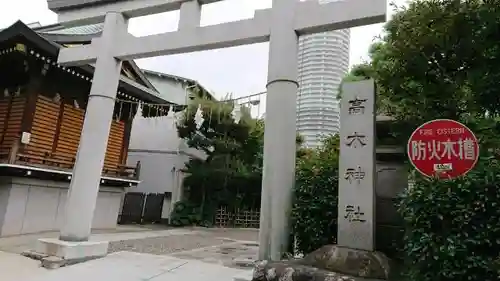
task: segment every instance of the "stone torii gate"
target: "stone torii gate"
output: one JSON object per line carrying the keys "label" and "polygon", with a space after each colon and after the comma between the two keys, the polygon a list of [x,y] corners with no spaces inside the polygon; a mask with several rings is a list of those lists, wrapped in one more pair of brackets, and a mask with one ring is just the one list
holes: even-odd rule
{"label": "stone torii gate", "polygon": [[[194,52],[270,41],[269,54],[264,149],[264,154],[259,258],[279,260],[287,247],[289,233],[288,228],[292,189],[295,181],[296,125],[296,107],[298,55],[298,36],[384,22],[386,18],[386,0],[347,0],[321,4],[316,1],[282,0],[273,0],[271,9],[256,11],[254,18],[210,26],[200,27],[201,5],[221,1],[217,0],[74,0],[70,1],[48,0],[49,8],[57,13],[61,24],[68,26],[104,22],[104,29],[101,37],[93,40],[91,45],[61,49],[58,62],[63,65],[95,64],[95,71],[85,118],[82,135],[67,202],[65,219],[61,231],[59,241],[53,243],[67,247],[72,243],[84,244],[88,241],[110,127],[122,61],[157,56]],[[129,18],[181,9],[178,31],[142,37],[135,37],[126,32]]]}

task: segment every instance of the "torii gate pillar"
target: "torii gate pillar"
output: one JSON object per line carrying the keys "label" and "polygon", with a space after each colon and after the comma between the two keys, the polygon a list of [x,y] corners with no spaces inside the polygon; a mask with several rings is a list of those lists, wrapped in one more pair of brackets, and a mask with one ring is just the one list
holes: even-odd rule
{"label": "torii gate pillar", "polygon": [[[57,62],[64,65],[74,65],[96,63],[96,70],[90,95],[96,101],[101,98],[111,99],[115,97],[119,72],[115,68],[120,61],[156,56],[185,53],[266,42],[270,41],[264,152],[262,201],[259,258],[278,260],[287,249],[289,233],[288,226],[293,186],[295,182],[296,124],[297,64],[298,36],[383,22],[386,16],[386,0],[346,0],[323,4],[316,1],[282,0],[273,0],[272,9],[257,11],[254,18],[210,26],[200,27],[201,5],[222,0],[76,0],[70,1],[48,0],[49,8],[58,13],[60,24],[71,25],[98,23],[105,19],[105,29],[102,37],[85,46],[62,49]],[[61,232],[61,240],[82,241],[88,240],[98,187],[98,180],[103,163],[105,146],[109,133],[109,121],[114,106],[109,102],[88,104],[83,132],[69,194],[65,223]],[[121,17],[125,19],[180,9],[179,31],[137,38],[121,32],[114,33],[112,25]],[[105,121],[98,125],[98,112]],[[90,153],[94,144],[98,151]],[[110,40],[116,42],[111,47]]]}
{"label": "torii gate pillar", "polygon": [[265,259],[280,260],[282,253],[286,252],[289,238],[289,213],[292,197],[292,189],[295,183],[296,133],[296,97],[298,89],[298,36],[294,29],[289,28],[294,24],[295,3],[291,1],[274,0],[272,9],[269,50],[267,93],[264,144],[264,154],[259,241],[259,259]]}

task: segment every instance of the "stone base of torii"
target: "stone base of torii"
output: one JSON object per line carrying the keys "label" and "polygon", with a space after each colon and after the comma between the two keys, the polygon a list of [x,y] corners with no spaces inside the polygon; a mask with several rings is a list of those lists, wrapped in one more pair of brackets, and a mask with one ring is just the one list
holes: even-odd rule
{"label": "stone base of torii", "polygon": [[[107,242],[89,242],[90,230],[110,126],[122,61],[155,56],[185,53],[265,42],[269,41],[269,56],[264,146],[263,181],[261,212],[259,258],[264,260],[279,260],[287,249],[289,233],[289,211],[291,206],[292,190],[295,180],[296,95],[298,90],[297,76],[298,36],[384,22],[386,17],[386,0],[348,0],[319,4],[317,0],[302,2],[298,0],[273,0],[272,8],[256,12],[254,18],[204,27],[200,27],[201,5],[222,0],[78,0],[70,1],[48,0],[49,8],[58,13],[60,23],[67,26],[104,22],[104,34],[89,45],[64,49],[60,52],[58,62],[65,65],[95,64],[95,71],[84,122],[81,140],[66,205],[66,214],[59,239],[39,241],[37,251],[66,260],[82,260],[106,254]],[[126,31],[129,18],[165,12],[180,10],[178,31],[143,37],[133,37]]]}

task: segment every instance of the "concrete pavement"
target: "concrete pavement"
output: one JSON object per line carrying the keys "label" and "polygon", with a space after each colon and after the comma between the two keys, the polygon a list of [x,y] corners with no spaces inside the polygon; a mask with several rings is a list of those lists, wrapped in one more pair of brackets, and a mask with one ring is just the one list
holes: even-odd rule
{"label": "concrete pavement", "polygon": [[48,270],[40,267],[40,262],[17,254],[8,253],[0,251],[0,281],[23,281],[33,277],[42,276],[48,273]]}
{"label": "concrete pavement", "polygon": [[[123,227],[121,226],[115,230],[93,231],[90,241],[107,241],[112,242],[128,240],[134,240],[158,237],[162,237],[180,235],[198,234],[198,231],[186,229],[153,230],[135,227]],[[41,238],[56,238],[59,236],[59,232],[46,232],[44,233],[39,233],[13,236],[0,238],[0,251],[3,251],[13,253],[21,253],[24,251],[34,249],[37,240]]]}
{"label": "concrete pavement", "polygon": [[172,257],[129,252],[117,252],[109,255],[103,258],[79,264],[45,272],[36,276],[32,275],[26,279],[20,279],[18,278],[4,281],[65,281],[69,280],[76,281],[102,280],[111,281],[177,281],[181,280],[220,281],[233,281],[235,276],[248,272],[249,270],[230,268],[194,260],[185,260]]}
{"label": "concrete pavement", "polygon": [[257,252],[256,240],[258,232],[254,230],[222,229],[203,229],[195,228],[160,230],[142,229],[138,232],[134,227],[127,232],[127,227],[111,233],[93,233],[91,240],[96,241],[110,241],[110,252],[117,251],[101,259],[91,261],[54,270],[48,270],[40,267],[40,262],[18,255],[24,250],[32,248],[38,238],[49,237],[57,237],[58,232],[17,236],[13,237],[0,238],[0,251],[6,251],[0,253],[0,281],[54,281],[71,279],[75,281],[83,280],[87,281],[93,279],[111,281],[117,280],[129,281],[150,280],[155,281],[186,280],[197,279],[201,281],[233,281],[234,276],[243,274],[250,269],[244,268],[245,264],[256,258]]}

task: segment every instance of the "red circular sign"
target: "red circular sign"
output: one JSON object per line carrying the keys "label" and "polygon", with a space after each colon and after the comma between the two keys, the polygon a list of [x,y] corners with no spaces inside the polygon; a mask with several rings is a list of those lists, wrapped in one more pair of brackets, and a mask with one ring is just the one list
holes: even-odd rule
{"label": "red circular sign", "polygon": [[409,158],[414,167],[422,174],[429,177],[436,176],[442,179],[449,179],[458,177],[464,175],[472,169],[477,163],[479,152],[479,147],[477,139],[473,132],[466,126],[454,120],[442,119],[436,119],[423,124],[413,132],[408,142],[407,149]]}

